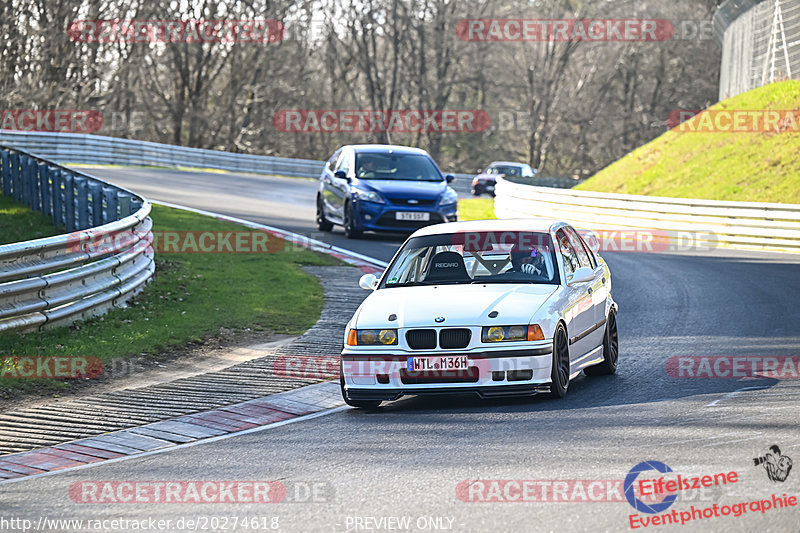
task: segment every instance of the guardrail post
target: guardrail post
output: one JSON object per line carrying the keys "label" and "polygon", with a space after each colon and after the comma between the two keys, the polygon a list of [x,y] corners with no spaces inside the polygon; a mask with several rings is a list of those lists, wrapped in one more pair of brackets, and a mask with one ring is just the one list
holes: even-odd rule
{"label": "guardrail post", "polygon": [[33,209],[35,204],[34,196],[38,191],[35,183],[38,178],[38,172],[36,160],[29,158],[27,162],[27,205]]}
{"label": "guardrail post", "polygon": [[12,151],[10,158],[12,186],[12,191],[14,199],[18,202],[21,202],[22,194],[22,187],[21,185],[22,181],[20,173],[20,158],[18,153]]}
{"label": "guardrail post", "polygon": [[102,186],[100,183],[90,182],[89,187],[91,194],[91,203],[92,225],[95,226],[99,226],[103,224],[103,203]]}
{"label": "guardrail post", "polygon": [[76,225],[75,208],[75,185],[73,176],[69,174],[62,174],[62,180],[64,184],[64,211],[65,229],[69,232],[75,231],[77,229]]}
{"label": "guardrail post", "polygon": [[32,203],[32,208],[37,211],[42,212],[44,210],[42,194],[43,183],[47,175],[46,169],[48,165],[35,163],[32,166],[32,195],[31,199]]}
{"label": "guardrail post", "polygon": [[31,181],[30,176],[30,159],[26,156],[20,156],[21,196],[21,203],[30,207],[30,185]]}
{"label": "guardrail post", "polygon": [[37,169],[35,160],[28,158],[26,162],[26,186],[25,190],[27,194],[26,199],[26,206],[33,208],[34,202],[33,198],[34,196],[34,181],[36,177]]}
{"label": "guardrail post", "polygon": [[53,169],[47,165],[40,165],[41,198],[42,202],[42,213],[47,216],[52,216],[52,206],[51,193],[52,189],[51,182],[51,176],[53,175],[54,169]]}
{"label": "guardrail post", "polygon": [[115,221],[119,219],[118,210],[118,193],[116,189],[107,187],[103,187],[103,194],[106,206],[106,211],[103,224]]}
{"label": "guardrail post", "polygon": [[52,168],[50,173],[51,185],[52,211],[52,217],[55,225],[59,227],[66,224],[63,217],[63,204],[64,206],[62,195],[62,175],[60,169]]}
{"label": "guardrail post", "polygon": [[4,150],[0,152],[0,176],[2,176],[2,191],[6,196],[10,196],[11,192],[11,185],[12,181],[11,176],[9,152]]}
{"label": "guardrail post", "polygon": [[86,178],[75,178],[74,180],[77,193],[77,216],[78,220],[77,229],[79,230],[89,228],[88,187]]}
{"label": "guardrail post", "polygon": [[131,196],[125,193],[120,193],[118,198],[119,200],[119,214],[120,218],[124,218],[132,213],[131,206]]}
{"label": "guardrail post", "polygon": [[131,200],[130,209],[130,213],[131,215],[137,212],[142,206],[142,202],[136,198],[132,198]]}

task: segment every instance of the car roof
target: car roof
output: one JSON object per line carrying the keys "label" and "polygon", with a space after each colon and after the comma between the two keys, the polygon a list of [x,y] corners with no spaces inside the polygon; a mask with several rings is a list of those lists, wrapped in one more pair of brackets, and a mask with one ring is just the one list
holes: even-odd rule
{"label": "car roof", "polygon": [[468,221],[445,223],[428,226],[420,229],[413,233],[413,237],[454,233],[459,232],[493,232],[514,231],[545,232],[554,231],[568,223],[552,219],[499,219],[497,220],[486,220]]}
{"label": "car roof", "polygon": [[488,166],[498,165],[517,166],[521,167],[525,166],[529,166],[525,163],[514,162],[506,161],[494,161]]}
{"label": "car roof", "polygon": [[387,153],[389,152],[403,154],[417,154],[428,155],[426,151],[419,148],[399,145],[379,144],[360,144],[356,145],[347,145],[342,148],[351,148],[357,153]]}

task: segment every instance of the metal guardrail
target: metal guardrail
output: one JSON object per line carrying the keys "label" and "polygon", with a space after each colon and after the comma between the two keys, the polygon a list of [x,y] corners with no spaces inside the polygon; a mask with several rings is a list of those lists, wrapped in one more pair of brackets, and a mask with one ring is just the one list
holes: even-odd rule
{"label": "metal guardrail", "polygon": [[112,307],[121,307],[151,279],[155,269],[153,256],[150,212],[152,206],[147,200],[128,190],[64,167],[26,152],[0,145],[0,186],[2,193],[52,218],[56,226],[63,227],[70,233],[56,236],[0,246],[0,332],[19,330],[32,330],[71,323],[77,320],[102,313]]}
{"label": "metal guardrail", "polygon": [[732,248],[800,252],[800,205],[792,204],[738,202],[629,195],[547,188],[516,184],[500,178],[496,188],[495,213],[498,218],[551,218],[568,221],[579,228],[597,231],[632,230],[645,230],[665,239],[680,240],[687,235],[694,242],[709,247],[723,246]]}
{"label": "metal guardrail", "polygon": [[[151,165],[155,166],[207,168],[232,171],[311,178],[315,179],[320,176],[325,161],[251,155],[204,149],[176,146],[151,142],[95,135],[45,132],[25,132],[9,130],[0,130],[0,143],[34,153],[41,157],[62,163],[132,165]],[[454,174],[457,180],[451,186],[460,194],[469,194],[473,174]]]}
{"label": "metal guardrail", "polygon": [[17,147],[50,160],[63,163],[173,166],[203,168],[304,177],[318,177],[325,162],[321,161],[241,154],[214,150],[186,147],[136,140],[86,134],[0,130],[0,144]]}

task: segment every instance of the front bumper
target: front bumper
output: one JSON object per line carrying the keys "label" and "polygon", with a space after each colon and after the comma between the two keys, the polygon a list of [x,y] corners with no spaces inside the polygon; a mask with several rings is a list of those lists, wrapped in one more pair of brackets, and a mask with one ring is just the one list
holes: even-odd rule
{"label": "front bumper", "polygon": [[[457,203],[445,205],[419,206],[414,207],[394,204],[385,204],[370,202],[360,201],[354,203],[355,218],[359,231],[412,232],[424,226],[446,222],[452,222],[457,220]],[[398,220],[396,216],[397,212],[414,213],[427,213],[429,220]]]}
{"label": "front bumper", "polygon": [[487,191],[485,192],[495,191],[496,181],[492,180],[474,180],[472,183],[472,191],[478,190]]}
{"label": "front bumper", "polygon": [[[390,353],[356,353],[352,350],[345,350],[341,357],[342,374],[344,381],[344,392],[349,400],[394,400],[404,395],[473,393],[483,397],[532,395],[546,390],[550,382],[552,363],[552,342],[541,341],[523,349],[498,349],[475,351],[437,351]],[[409,357],[440,357],[444,356],[467,357],[469,361],[469,368],[465,370],[432,371],[426,372],[409,370]]]}

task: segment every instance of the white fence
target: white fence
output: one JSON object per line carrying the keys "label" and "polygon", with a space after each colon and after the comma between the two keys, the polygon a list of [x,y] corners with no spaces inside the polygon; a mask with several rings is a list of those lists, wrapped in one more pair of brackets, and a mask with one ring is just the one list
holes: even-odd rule
{"label": "white fence", "polygon": [[800,205],[792,204],[734,202],[615,194],[558,189],[520,185],[500,178],[496,190],[495,211],[497,218],[552,218],[567,221],[579,228],[602,233],[615,230],[643,231],[656,241],[654,245],[675,249],[706,249],[720,246],[732,248],[800,252]]}

